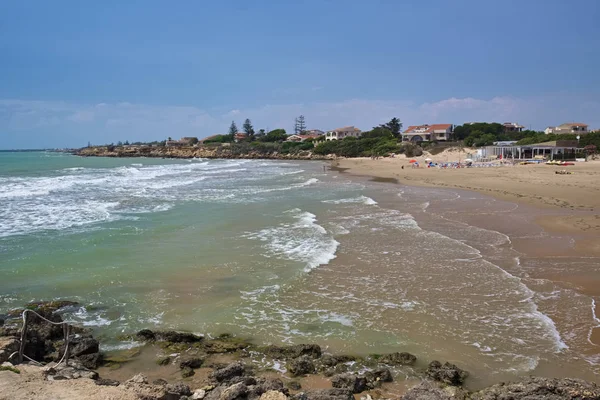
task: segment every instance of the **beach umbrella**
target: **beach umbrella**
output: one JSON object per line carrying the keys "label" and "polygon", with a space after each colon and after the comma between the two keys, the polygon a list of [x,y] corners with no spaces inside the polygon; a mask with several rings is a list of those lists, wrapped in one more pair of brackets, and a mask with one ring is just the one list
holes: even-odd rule
{"label": "beach umbrella", "polygon": [[467,162],[471,162],[472,164],[473,160],[468,158],[463,161]]}
{"label": "beach umbrella", "polygon": [[429,162],[433,160],[431,158],[427,158],[426,157],[425,161]]}
{"label": "beach umbrella", "polygon": [[408,162],[411,163],[417,163],[417,160],[413,159],[412,159]]}

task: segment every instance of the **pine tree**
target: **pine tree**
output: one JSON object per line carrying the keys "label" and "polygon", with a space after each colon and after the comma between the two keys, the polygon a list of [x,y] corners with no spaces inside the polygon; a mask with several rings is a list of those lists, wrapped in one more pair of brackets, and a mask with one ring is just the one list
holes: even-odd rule
{"label": "pine tree", "polygon": [[238,129],[236,124],[235,121],[232,121],[232,122],[229,129],[229,134],[232,135],[236,135],[234,134],[238,133]]}
{"label": "pine tree", "polygon": [[254,136],[255,132],[251,123],[250,119],[246,119],[243,125],[243,129],[246,134],[249,138],[250,137]]}
{"label": "pine tree", "polygon": [[393,117],[388,123],[380,125],[380,127],[385,128],[391,131],[394,136],[398,138],[400,136],[403,124],[402,123],[399,118]]}
{"label": "pine tree", "polygon": [[294,132],[296,134],[301,134],[305,132],[306,130],[305,116],[301,115],[295,119],[295,123]]}

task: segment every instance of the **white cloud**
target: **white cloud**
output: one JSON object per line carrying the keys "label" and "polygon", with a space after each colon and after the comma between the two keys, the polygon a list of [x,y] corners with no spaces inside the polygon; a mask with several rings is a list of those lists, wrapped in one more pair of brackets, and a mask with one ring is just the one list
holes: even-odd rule
{"label": "white cloud", "polygon": [[[43,146],[78,146],[88,142],[101,143],[123,140],[153,140],[167,137],[192,136],[202,137],[221,132],[226,132],[232,119],[238,119],[239,126],[245,118],[250,118],[256,129],[265,128],[273,129],[281,127],[292,130],[294,118],[301,114],[305,115],[308,127],[326,130],[345,125],[353,125],[366,130],[395,116],[401,118],[405,125],[428,123],[446,123],[461,124],[468,121],[514,121],[535,129],[540,129],[572,120],[579,120],[587,123],[593,128],[600,128],[600,102],[594,99],[557,95],[533,98],[499,97],[488,99],[466,98],[452,98],[418,104],[408,101],[351,99],[337,102],[267,105],[245,109],[217,109],[205,110],[192,106],[158,106],[125,102],[88,105],[56,101],[39,101],[0,99],[0,134],[12,134],[13,139],[19,136],[48,140]],[[28,146],[17,143],[14,147]],[[14,135],[19,132],[28,134]]]}

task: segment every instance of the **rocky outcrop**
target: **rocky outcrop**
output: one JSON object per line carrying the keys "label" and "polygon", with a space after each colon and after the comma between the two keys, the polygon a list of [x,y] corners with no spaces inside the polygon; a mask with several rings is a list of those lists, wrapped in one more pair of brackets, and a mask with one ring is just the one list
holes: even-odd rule
{"label": "rocky outcrop", "polygon": [[60,380],[70,380],[84,378],[95,380],[99,377],[97,373],[86,368],[82,363],[72,359],[69,363],[62,363],[48,369],[44,370],[44,374],[47,380],[53,381]]}
{"label": "rocky outcrop", "polygon": [[292,399],[297,400],[354,400],[354,397],[352,391],[348,389],[332,388],[334,389],[327,389],[313,390],[300,393],[293,396],[292,395]]}
{"label": "rocky outcrop", "polygon": [[333,388],[338,388],[347,389],[352,391],[352,393],[361,393],[367,389],[367,378],[352,374],[340,374],[332,377],[331,381]]}
{"label": "rocky outcrop", "polygon": [[10,355],[19,350],[19,341],[14,337],[0,337],[0,364],[9,360]]}
{"label": "rocky outcrop", "polygon": [[454,386],[443,386],[437,383],[429,381],[424,381],[407,392],[402,398],[402,400],[466,400],[468,393],[462,389]]}
{"label": "rocky outcrop", "polygon": [[140,157],[163,158],[179,158],[183,159],[196,158],[221,159],[248,159],[319,160],[331,159],[331,156],[321,156],[313,154],[311,151],[302,151],[292,154],[290,153],[286,154],[275,151],[261,151],[253,149],[251,145],[246,146],[233,144],[227,144],[223,145],[197,146],[180,146],[176,147],[156,146],[132,146],[126,147],[104,146],[89,147],[80,149],[73,152],[73,154],[86,157]]}
{"label": "rocky outcrop", "polygon": [[170,331],[152,331],[148,329],[140,330],[136,335],[136,339],[143,342],[154,341],[161,341],[173,343],[197,343],[203,340],[204,338],[195,334],[186,332]]}
{"label": "rocky outcrop", "polygon": [[429,365],[426,372],[427,376],[433,380],[436,381],[442,382],[449,385],[457,386],[461,386],[464,382],[468,375],[467,372],[459,368],[455,365],[447,362],[442,365],[439,361],[432,361]]}
{"label": "rocky outcrop", "polygon": [[302,356],[307,356],[314,359],[321,357],[322,353],[320,346],[315,344],[298,344],[300,345],[284,346],[268,346],[257,349],[261,352],[275,359],[284,360],[296,359]]}
{"label": "rocky outcrop", "polygon": [[291,375],[295,377],[314,373],[316,370],[315,365],[312,358],[308,354],[300,357],[296,358],[289,362],[287,368]]}
{"label": "rocky outcrop", "polygon": [[405,352],[396,352],[388,354],[382,356],[378,361],[385,364],[393,366],[412,365],[416,362],[417,358],[413,355],[409,353]]}
{"label": "rocky outcrop", "polygon": [[[18,343],[23,325],[21,315],[27,309],[36,313],[26,313],[27,323],[26,340],[24,350],[24,355],[38,362],[58,361],[63,357],[66,347],[64,342],[63,319],[61,314],[70,308],[79,307],[78,303],[70,301],[50,301],[46,302],[33,302],[28,304],[22,309],[13,310],[8,314],[8,318],[0,333],[0,359],[5,358],[18,349]],[[98,367],[102,359],[98,341],[92,337],[91,331],[83,328],[71,326],[69,353],[70,357],[80,363],[86,368],[93,369]],[[55,322],[50,323],[45,320]]]}
{"label": "rocky outcrop", "polygon": [[212,373],[210,377],[214,380],[219,383],[228,382],[237,377],[243,376],[245,372],[245,367],[241,362],[237,362],[228,365],[225,367],[216,370]]}
{"label": "rocky outcrop", "polygon": [[497,384],[475,393],[470,397],[474,400],[502,400],[506,399],[517,400],[540,400],[544,399],[551,400],[600,400],[600,386],[595,384],[576,379],[563,378],[557,379],[535,377],[531,377],[519,382]]}

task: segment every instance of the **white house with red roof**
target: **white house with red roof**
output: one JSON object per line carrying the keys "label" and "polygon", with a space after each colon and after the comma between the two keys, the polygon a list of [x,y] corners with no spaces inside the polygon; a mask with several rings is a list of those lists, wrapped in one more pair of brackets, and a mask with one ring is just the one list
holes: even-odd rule
{"label": "white house with red roof", "polygon": [[402,140],[405,141],[415,142],[430,141],[445,141],[450,140],[453,129],[453,124],[431,124],[433,125],[423,124],[425,125],[413,126],[409,126],[402,134]]}

